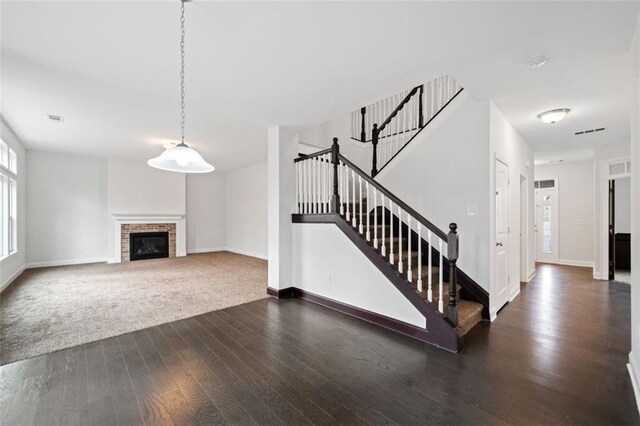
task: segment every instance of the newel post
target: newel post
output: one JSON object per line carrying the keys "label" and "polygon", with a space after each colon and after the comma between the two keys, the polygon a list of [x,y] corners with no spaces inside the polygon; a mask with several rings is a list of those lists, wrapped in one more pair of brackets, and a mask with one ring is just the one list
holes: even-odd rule
{"label": "newel post", "polygon": [[331,147],[331,162],[333,165],[333,185],[332,208],[332,212],[338,214],[340,205],[338,169],[339,167],[339,150],[338,137],[333,137],[333,143]]}
{"label": "newel post", "polygon": [[457,268],[456,264],[459,256],[459,237],[457,233],[457,224],[452,222],[449,226],[450,230],[447,238],[447,242],[449,265],[450,270],[449,273],[449,291],[448,314],[448,319],[454,326],[458,326],[457,289]]}
{"label": "newel post", "polygon": [[372,138],[373,153],[372,160],[372,167],[371,176],[374,177],[376,176],[378,172],[377,167],[377,154],[378,134],[379,132],[377,123],[373,123]]}

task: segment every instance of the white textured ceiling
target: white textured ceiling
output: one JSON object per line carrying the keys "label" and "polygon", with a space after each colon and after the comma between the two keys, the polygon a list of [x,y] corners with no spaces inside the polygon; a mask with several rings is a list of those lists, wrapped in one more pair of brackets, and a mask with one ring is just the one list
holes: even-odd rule
{"label": "white textured ceiling", "polygon": [[[630,64],[628,52],[638,13],[638,2],[432,2],[390,3],[208,2],[196,0],[187,5],[187,140],[223,171],[266,158],[266,126],[276,124],[302,126],[316,124],[443,73],[454,75],[476,98],[495,98],[496,104],[541,157],[584,150],[628,137]],[[123,156],[143,159],[158,154],[160,142],[179,135],[178,48],[179,2],[6,2],[2,2],[2,114],[29,148],[76,152],[101,156]],[[535,118],[536,113],[561,106],[573,109],[566,121],[547,127]],[[547,53],[550,62],[536,71],[527,67],[528,56]],[[574,137],[575,129],[606,126],[607,130],[597,135]],[[61,125],[46,121],[46,113],[63,114],[65,122]]]}

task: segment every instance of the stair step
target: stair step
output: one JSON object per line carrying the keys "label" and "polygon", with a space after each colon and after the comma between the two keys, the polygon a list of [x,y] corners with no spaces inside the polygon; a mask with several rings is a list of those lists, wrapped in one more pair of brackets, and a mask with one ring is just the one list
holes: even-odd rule
{"label": "stair step", "polygon": [[[477,324],[482,321],[482,312],[485,307],[481,304],[476,302],[465,300],[461,300],[459,299],[457,304],[458,308],[458,325],[456,328],[456,332],[460,335],[464,335],[469,331]],[[445,318],[447,315],[447,308],[445,304]]]}

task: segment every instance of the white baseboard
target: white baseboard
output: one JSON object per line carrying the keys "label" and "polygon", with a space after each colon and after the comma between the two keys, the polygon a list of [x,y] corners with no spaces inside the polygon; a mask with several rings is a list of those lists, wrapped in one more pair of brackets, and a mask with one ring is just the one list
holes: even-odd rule
{"label": "white baseboard", "polygon": [[0,293],[6,289],[15,279],[23,273],[27,266],[23,265],[11,276],[0,286]]}
{"label": "white baseboard", "polygon": [[227,247],[225,250],[234,253],[266,260],[268,259],[268,256],[264,254],[251,251],[247,251],[245,250]]}
{"label": "white baseboard", "polygon": [[267,260],[267,256],[261,253],[228,247],[216,247],[218,248],[195,249],[191,249],[186,252],[189,254],[193,254],[215,252],[226,251],[247,256],[254,257],[265,260]]}
{"label": "white baseboard", "polygon": [[193,249],[189,249],[187,250],[187,254],[193,254],[204,253],[215,252],[224,251],[228,250],[224,247],[219,247],[215,248],[207,248]]}
{"label": "white baseboard", "polygon": [[497,317],[497,310],[493,311],[490,311],[490,322],[493,322]]}
{"label": "white baseboard", "polygon": [[634,361],[633,351],[629,355],[629,362],[627,365],[631,380],[636,400],[637,407],[640,413],[640,371]]}
{"label": "white baseboard", "polygon": [[592,261],[585,261],[566,259],[558,259],[556,263],[562,265],[570,266],[585,267],[589,267],[593,268],[594,266],[594,262]]}
{"label": "white baseboard", "polygon": [[551,260],[537,261],[538,263],[549,264],[555,264],[568,266],[585,267],[589,267],[594,268],[594,261],[586,261],[566,259],[558,259],[556,260]]}
{"label": "white baseboard", "polygon": [[509,302],[512,302],[520,293],[521,292],[519,286],[518,289],[514,294],[510,296]]}
{"label": "white baseboard", "polygon": [[593,274],[593,278],[597,280],[608,280],[608,276],[606,276],[603,274],[597,271],[594,271]]}
{"label": "white baseboard", "polygon": [[536,270],[534,267],[534,269],[530,271],[527,277],[527,278],[526,282],[530,282],[535,276],[536,274]]}
{"label": "white baseboard", "polygon": [[95,258],[74,259],[66,260],[62,260],[39,262],[35,262],[27,263],[25,266],[26,269],[45,267],[62,266],[83,264],[94,263],[100,263],[107,262],[109,259],[105,257],[97,257]]}

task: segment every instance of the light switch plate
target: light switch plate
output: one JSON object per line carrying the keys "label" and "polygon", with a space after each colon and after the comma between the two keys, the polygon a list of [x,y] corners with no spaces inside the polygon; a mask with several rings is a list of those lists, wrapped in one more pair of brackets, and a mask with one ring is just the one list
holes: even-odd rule
{"label": "light switch plate", "polygon": [[477,214],[477,208],[474,206],[467,206],[467,216],[476,216]]}

